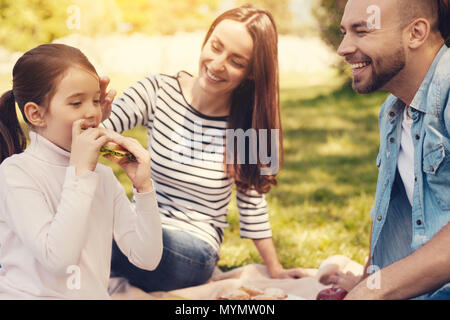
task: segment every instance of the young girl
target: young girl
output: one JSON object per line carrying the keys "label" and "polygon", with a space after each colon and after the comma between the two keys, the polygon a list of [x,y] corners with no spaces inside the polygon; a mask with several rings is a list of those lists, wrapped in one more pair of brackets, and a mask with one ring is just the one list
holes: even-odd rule
{"label": "young girl", "polygon": [[[78,49],[58,44],[45,44],[29,51],[20,58],[13,69],[13,89],[3,94],[0,100],[0,260],[0,299],[31,299],[36,298],[77,299],[108,299],[108,285],[113,237],[120,249],[134,265],[147,270],[154,270],[160,261],[162,250],[162,233],[155,192],[150,177],[150,154],[136,141],[98,128],[101,118],[99,78],[95,69]],[[126,148],[136,157],[137,161],[120,163],[134,185],[136,204],[136,213],[132,208],[123,188],[115,178],[110,168],[97,163],[100,149],[107,141],[112,141]],[[16,116],[15,102],[30,127],[30,144],[24,151],[26,140]]]}

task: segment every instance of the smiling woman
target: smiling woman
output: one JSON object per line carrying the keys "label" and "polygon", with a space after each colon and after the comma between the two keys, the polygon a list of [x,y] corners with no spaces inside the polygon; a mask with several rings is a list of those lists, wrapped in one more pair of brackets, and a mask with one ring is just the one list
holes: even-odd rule
{"label": "smiling woman", "polygon": [[[230,59],[228,68],[216,70],[215,75],[222,73],[230,77],[230,86],[234,90],[222,90],[221,95],[226,103],[222,109],[227,111],[228,117],[228,129],[241,129],[245,131],[251,128],[256,130],[267,129],[274,129],[281,133],[281,127],[279,92],[278,49],[278,40],[277,31],[274,20],[270,14],[257,9],[258,15],[251,11],[247,12],[240,10],[231,10],[218,17],[212,25],[206,36],[200,60],[200,80],[202,73],[202,62],[208,57],[207,63],[203,63],[211,68],[223,67],[220,60],[225,56]],[[237,187],[243,189],[254,188],[261,193],[267,193],[272,185],[276,185],[276,180],[274,175],[265,176],[260,174],[261,164],[253,165],[246,163],[241,166],[237,160],[238,152],[233,149],[235,158],[231,165],[227,165],[227,170],[230,176],[235,178]],[[276,149],[281,163],[283,154],[282,143],[282,136],[281,134]],[[270,134],[263,143],[267,146],[271,146]],[[245,151],[246,155],[250,155],[253,146],[248,146]],[[213,54],[209,54],[208,45],[212,48]],[[202,103],[206,106],[212,105],[206,101]],[[239,42],[234,38],[239,34]],[[198,105],[202,105],[200,101]]]}
{"label": "smiling woman", "polygon": [[[204,112],[217,116],[229,114],[229,96],[249,75],[250,70],[249,66],[252,58],[254,44],[253,40],[246,30],[246,26],[236,21],[230,20],[225,20],[217,26],[204,45],[200,56],[199,85],[201,90],[208,92],[210,94],[218,94],[223,101],[218,101],[214,106],[216,110],[209,108],[205,108]],[[185,95],[192,103],[201,105],[198,96]],[[236,43],[235,38],[235,34],[240,34],[240,41]]]}
{"label": "smiling woman", "polygon": [[[112,274],[128,278],[132,284],[146,291],[169,290],[202,284],[209,279],[219,258],[233,186],[237,187],[236,200],[240,218],[240,236],[253,240],[272,277],[300,277],[305,274],[301,268],[286,270],[279,263],[273,241],[265,195],[276,182],[276,174],[262,175],[261,170],[271,166],[258,159],[255,163],[247,160],[256,158],[262,148],[272,150],[269,156],[276,161],[282,158],[282,144],[280,115],[277,29],[271,14],[267,11],[249,6],[243,6],[225,12],[214,20],[202,44],[197,77],[182,71],[174,75],[152,74],[137,82],[112,103],[112,110],[104,110],[104,125],[108,128],[121,132],[140,125],[147,127],[149,148],[152,158],[152,178],[155,184],[163,227],[164,247],[163,257],[157,270],[150,272],[131,266],[122,252],[115,247],[112,262]],[[246,139],[244,143],[227,144],[226,130],[245,132],[264,132],[258,140]],[[225,156],[231,152],[235,157],[229,161]],[[274,139],[271,135],[275,131],[280,139]],[[244,145],[244,150],[236,150],[238,145]]]}

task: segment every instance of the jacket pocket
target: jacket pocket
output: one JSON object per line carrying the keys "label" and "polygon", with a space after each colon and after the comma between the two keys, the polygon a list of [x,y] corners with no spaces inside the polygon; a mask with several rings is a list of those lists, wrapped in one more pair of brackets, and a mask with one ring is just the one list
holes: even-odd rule
{"label": "jacket pocket", "polygon": [[426,174],[426,179],[431,192],[442,210],[450,210],[450,160],[443,145],[439,145],[425,157],[423,161],[423,170]]}

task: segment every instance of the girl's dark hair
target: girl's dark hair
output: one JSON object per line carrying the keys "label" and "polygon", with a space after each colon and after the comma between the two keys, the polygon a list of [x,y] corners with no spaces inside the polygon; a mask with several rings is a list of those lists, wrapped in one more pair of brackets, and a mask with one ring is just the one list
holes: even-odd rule
{"label": "girl's dark hair", "polygon": [[206,35],[203,45],[204,47],[218,24],[224,20],[232,20],[244,23],[253,40],[254,46],[249,76],[232,94],[232,102],[228,123],[228,129],[242,129],[246,131],[253,128],[257,133],[262,129],[267,129],[268,136],[262,142],[259,137],[256,152],[257,164],[250,164],[248,160],[250,152],[255,153],[255,148],[246,141],[246,160],[244,164],[239,164],[235,142],[234,159],[233,164],[226,164],[228,177],[234,178],[237,188],[243,191],[250,189],[254,189],[261,193],[267,193],[273,185],[277,185],[276,172],[268,175],[261,174],[261,169],[269,166],[262,164],[259,158],[259,148],[262,143],[266,144],[267,150],[271,151],[271,129],[278,130],[279,138],[276,144],[276,155],[270,154],[271,158],[277,161],[277,169],[281,165],[283,155],[279,91],[278,48],[278,38],[277,29],[272,15],[265,10],[246,5],[225,12],[215,19]]}
{"label": "girl's dark hair", "polygon": [[24,112],[24,108],[27,103],[32,102],[44,108],[47,108],[59,82],[63,77],[68,69],[73,66],[79,66],[97,74],[95,69],[84,54],[79,49],[61,44],[43,44],[25,53],[16,63],[13,69],[13,88],[2,95],[0,99],[0,163],[8,157],[14,154],[22,152],[26,146],[26,138],[23,132],[17,117],[15,106],[16,102],[20,110],[25,121],[30,124]]}
{"label": "girl's dark hair", "polygon": [[437,0],[438,4],[438,18],[439,30],[442,36],[448,45],[450,44],[450,0]]}
{"label": "girl's dark hair", "polygon": [[1,96],[0,101],[0,163],[6,158],[13,154],[22,152],[26,146],[26,138],[17,119],[14,96],[12,90],[9,90]]}

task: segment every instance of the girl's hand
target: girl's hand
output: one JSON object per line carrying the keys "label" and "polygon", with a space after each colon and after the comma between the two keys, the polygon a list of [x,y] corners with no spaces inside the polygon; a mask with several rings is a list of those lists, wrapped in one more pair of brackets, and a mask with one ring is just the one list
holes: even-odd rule
{"label": "girl's hand", "polygon": [[94,171],[96,167],[101,147],[111,139],[105,134],[105,132],[97,128],[89,128],[83,131],[83,125],[86,121],[85,119],[81,119],[74,122],[72,128],[72,141],[71,148],[70,165],[75,167],[76,173],[77,175],[81,175],[86,171]]}
{"label": "girl's hand", "polygon": [[127,156],[120,159],[114,159],[114,156],[107,154],[104,157],[119,164],[123,169],[132,182],[134,186],[139,193],[144,193],[153,190],[153,185],[150,177],[151,173],[150,164],[150,154],[137,140],[123,136],[114,132],[108,131],[108,134],[112,141],[118,144],[132,153],[135,157],[137,161],[130,161]]}
{"label": "girl's hand", "polygon": [[104,76],[100,78],[100,103],[102,111],[102,122],[109,118],[111,113],[111,106],[114,98],[116,94],[115,90],[106,91],[108,86],[110,82],[109,78]]}

